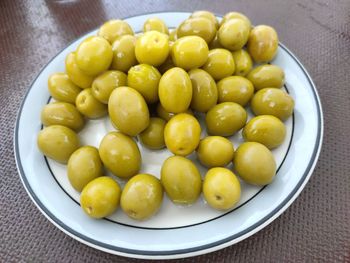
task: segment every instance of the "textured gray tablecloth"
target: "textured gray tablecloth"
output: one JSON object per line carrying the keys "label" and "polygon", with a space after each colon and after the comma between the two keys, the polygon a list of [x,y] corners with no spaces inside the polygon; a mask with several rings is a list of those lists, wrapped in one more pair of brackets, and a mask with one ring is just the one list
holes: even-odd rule
{"label": "textured gray tablecloth", "polygon": [[213,253],[184,260],[186,261],[223,262],[233,261],[238,262],[350,262],[350,144],[350,1],[343,0],[331,1],[322,0],[300,1],[255,0],[221,1],[153,1],[149,0],[139,1],[128,0],[116,1],[20,1],[1,0],[0,5],[0,115],[1,120],[0,161],[0,262],[101,262],[116,261],[125,262],[134,260],[107,254],[83,245],[61,232],[44,217],[30,200],[21,183],[15,165],[13,145],[13,134],[16,114],[22,100],[32,81],[49,60],[70,42],[82,34],[94,29],[106,20],[157,11],[189,11],[205,9],[221,14],[234,10],[240,11],[248,15],[254,24],[269,24],[277,29],[281,41],[295,53],[310,73],[318,89],[323,105],[325,121],[325,134],[322,152],[316,169],[311,179],[299,197],[288,210],[266,228],[253,236],[235,245]]}

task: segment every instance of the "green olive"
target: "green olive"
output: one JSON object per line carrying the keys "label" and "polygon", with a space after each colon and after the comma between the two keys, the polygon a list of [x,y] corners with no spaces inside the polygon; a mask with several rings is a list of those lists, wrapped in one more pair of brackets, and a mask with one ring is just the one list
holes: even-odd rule
{"label": "green olive", "polygon": [[138,147],[134,140],[130,137],[119,132],[108,132],[103,138],[100,144],[99,149],[99,154],[102,161],[105,166],[109,170],[115,175],[121,178],[129,178],[137,174],[141,166],[141,155]]}
{"label": "green olive", "polygon": [[85,39],[78,47],[76,53],[76,61],[79,68],[86,74],[91,76],[95,76],[99,74],[108,69],[111,64],[113,57],[113,53],[112,48],[108,41],[101,37],[96,36],[92,36]]}
{"label": "green olive", "polygon": [[248,103],[252,97],[254,93],[254,88],[252,83],[247,79],[243,77],[239,76],[232,76],[224,78],[217,83],[218,93],[218,102],[234,102],[239,104],[244,107]]}
{"label": "green olive", "polygon": [[265,88],[258,91],[253,97],[251,101],[251,108],[255,115],[272,115],[279,118],[283,121],[293,114],[294,104],[294,100],[289,94],[282,90],[274,88]]}
{"label": "green olive", "polygon": [[245,142],[239,146],[235,153],[234,162],[234,167],[238,174],[245,182],[256,185],[265,185],[271,183],[276,173],[276,165],[275,160],[271,152],[268,148],[261,144],[256,142]]}
{"label": "green olive", "polygon": [[103,73],[97,77],[95,79],[92,84],[92,86],[91,90],[94,97],[101,102],[105,104],[108,104],[108,102],[110,95],[114,89],[121,86],[125,86],[127,83],[127,75],[124,73],[120,71],[115,70],[111,70]]}
{"label": "green olive", "polygon": [[253,64],[253,62],[249,54],[246,50],[242,49],[232,52],[233,57],[235,62],[236,69],[235,70],[235,75],[241,76],[245,76],[251,71]]}
{"label": "green olive", "polygon": [[187,72],[182,69],[178,67],[174,67],[164,73],[160,80],[159,85],[159,98],[162,105],[165,110],[169,112],[176,113],[180,113],[186,111],[190,105],[192,97],[192,86],[191,81]]}
{"label": "green olive", "polygon": [[122,132],[130,136],[135,136],[141,132],[146,129],[149,124],[149,111],[146,102],[140,93],[134,89],[127,87],[119,87],[113,91],[110,97],[108,105],[108,110],[110,118],[113,124]]}
{"label": "green olive", "polygon": [[150,123],[148,127],[139,135],[141,141],[144,145],[150,149],[161,149],[165,147],[164,134],[164,130],[166,122],[163,119],[154,117],[150,119]]}
{"label": "green olive", "polygon": [[218,36],[218,33],[217,33],[213,40],[208,44],[210,50],[213,49],[220,48],[224,48],[220,43]]}
{"label": "green olive", "polygon": [[174,42],[178,39],[177,36],[177,31],[178,30],[174,29],[170,32],[169,37],[169,41],[174,41]]}
{"label": "green olive", "polygon": [[163,189],[159,179],[149,174],[137,174],[127,182],[123,190],[121,197],[121,207],[123,210],[130,218],[138,220],[144,220],[149,218],[156,214],[160,208],[162,203],[163,197]]}
{"label": "green olive", "polygon": [[231,142],[227,139],[223,137],[219,136],[208,136],[200,141],[197,150],[197,156],[200,162],[205,166],[209,168],[214,167],[222,167],[226,166],[233,160],[234,152],[234,148]]}
{"label": "green olive", "polygon": [[277,53],[278,47],[278,37],[277,33],[274,28],[264,25],[260,25],[255,27],[251,30],[247,46],[249,53],[255,62],[268,62],[274,59]]}
{"label": "green olive", "polygon": [[200,141],[201,129],[200,125],[197,119],[191,115],[186,113],[176,114],[173,118],[172,117],[166,125],[164,131],[164,137],[165,143],[168,149],[173,153],[177,155],[186,156],[193,152],[197,147]]}
{"label": "green olive", "polygon": [[93,218],[99,219],[110,215],[114,213],[118,208],[121,194],[121,190],[119,184],[110,177],[103,176],[95,179],[88,183],[84,188],[81,194],[80,199],[81,206],[84,212],[89,216]]}
{"label": "green olive", "polygon": [[173,156],[165,160],[162,166],[161,171],[161,182],[168,196],[174,203],[179,204],[191,204],[195,202],[199,197],[201,192],[202,185],[201,176],[197,168],[193,162],[181,156]]}
{"label": "green olive", "polygon": [[154,17],[146,20],[143,26],[143,32],[152,31],[157,31],[168,35],[169,33],[168,27],[167,26],[164,21],[159,18],[155,17]]}
{"label": "green olive", "polygon": [[229,20],[234,19],[240,19],[244,21],[250,29],[251,27],[251,22],[248,17],[242,14],[243,13],[234,12],[230,12],[226,14],[225,15],[222,20],[220,24],[220,26],[222,25]]}
{"label": "green olive", "polygon": [[119,37],[123,36],[124,35],[133,35],[134,33],[132,29],[129,24],[124,21],[120,20],[109,20],[101,26],[98,32],[98,36],[105,38],[111,44]]}
{"label": "green olive", "polygon": [[184,69],[188,70],[200,67],[205,63],[208,58],[209,49],[207,44],[201,37],[195,36],[186,36],[177,40],[172,47],[171,52],[172,59],[175,65]]}
{"label": "green olive", "polygon": [[274,65],[265,64],[257,67],[252,70],[247,76],[247,77],[253,84],[256,91],[265,88],[280,88],[284,85],[285,77],[283,69],[278,66]]}
{"label": "green olive", "polygon": [[125,72],[126,72],[133,66],[137,64],[137,60],[135,55],[135,51],[136,37],[131,35],[125,35],[118,38],[113,42],[112,47],[113,55],[112,66],[111,64],[112,69],[119,70]]}
{"label": "green olive", "polygon": [[84,125],[84,119],[75,106],[69,103],[63,102],[56,102],[45,105],[41,113],[41,120],[44,126],[59,125],[65,126],[76,131],[78,131],[82,129]]}
{"label": "green olive", "polygon": [[66,72],[72,82],[79,87],[84,89],[86,88],[90,88],[93,81],[93,77],[88,75],[81,70],[78,66],[77,62],[76,61],[76,54],[77,53],[73,52],[67,55],[65,62],[65,66]]}
{"label": "green olive", "polygon": [[249,36],[250,28],[244,20],[240,19],[230,19],[225,22],[220,28],[218,32],[218,37],[220,42],[222,46],[232,51],[240,50],[247,43]]}
{"label": "green olive", "polygon": [[79,112],[83,114],[85,116],[90,119],[96,119],[105,116],[107,113],[107,105],[106,105],[102,103],[93,96],[91,88],[87,89],[85,89],[80,92],[76,99],[76,106]]}
{"label": "green olive", "polygon": [[131,68],[128,73],[127,82],[129,87],[133,88],[139,92],[144,98],[147,103],[154,103],[158,101],[158,87],[161,76],[158,70],[154,67],[150,65],[144,64],[140,64]]}
{"label": "green olive", "polygon": [[202,38],[208,43],[210,43],[214,38],[216,34],[216,28],[215,24],[213,24],[211,20],[207,18],[202,16],[203,17],[197,17],[189,18],[180,24],[178,28],[177,29],[177,34],[178,38],[180,38],[186,36],[198,36]]}
{"label": "green olive", "polygon": [[162,64],[167,58],[170,50],[169,46],[168,35],[155,31],[147,31],[142,36],[137,39],[135,47],[135,54],[137,59],[140,64],[148,64],[154,66],[158,66]]}
{"label": "green olive", "polygon": [[286,128],[282,121],[275,117],[271,115],[262,115],[253,118],[247,123],[243,130],[242,134],[245,141],[259,142],[260,143],[271,149],[275,148],[282,144],[285,138],[286,134]]}
{"label": "green olive", "polygon": [[201,69],[194,69],[188,72],[188,73],[192,83],[193,91],[191,106],[192,109],[199,112],[206,112],[215,105],[216,105],[218,97],[218,92],[216,84],[214,80],[209,73]]}
{"label": "green olive", "polygon": [[103,167],[99,155],[98,151],[95,147],[89,146],[84,146],[75,151],[70,157],[68,161],[67,168],[68,179],[75,190],[81,192],[88,183],[94,179],[103,175]]}
{"label": "green olive", "polygon": [[81,89],[69,79],[68,75],[64,73],[57,73],[50,75],[50,76],[48,80],[48,87],[50,94],[55,100],[70,103],[75,104],[75,100],[78,94],[80,93]]}
{"label": "green olive", "polygon": [[235,65],[232,54],[227,50],[219,48],[217,49],[213,49],[209,51],[208,58],[206,62],[203,67],[203,69],[209,73],[215,80],[219,80],[223,78],[227,77],[233,74],[235,70]]}
{"label": "green olive", "polygon": [[37,140],[38,147],[43,154],[48,157],[60,163],[67,164],[68,160],[71,155],[79,146],[79,139],[76,133],[72,130],[64,126],[58,125],[53,125],[44,128],[40,131],[38,135]]}
{"label": "green olive", "polygon": [[240,198],[241,194],[241,188],[240,183],[238,179],[235,174],[226,168],[216,167],[209,170],[205,176],[203,184],[203,194],[205,199],[210,206],[215,209],[220,210],[227,210],[233,208],[238,202]]}
{"label": "green olive", "polygon": [[232,102],[224,102],[219,104],[218,104],[212,108],[208,111],[205,120],[206,124],[208,133],[212,135],[226,136],[230,136],[234,134],[239,130],[244,127],[247,119],[247,114],[244,108],[240,105],[236,103]]}
{"label": "green olive", "polygon": [[196,11],[191,14],[190,18],[201,17],[203,17],[209,19],[213,24],[216,28],[219,28],[219,23],[215,15],[212,13],[208,11],[200,10],[201,11]]}
{"label": "green olive", "polygon": [[[177,114],[169,112],[167,112],[162,106],[160,102],[157,106],[156,111],[158,116],[163,119],[163,120],[168,121]],[[191,109],[188,109],[184,112],[191,115],[193,115],[193,111],[192,113]]]}

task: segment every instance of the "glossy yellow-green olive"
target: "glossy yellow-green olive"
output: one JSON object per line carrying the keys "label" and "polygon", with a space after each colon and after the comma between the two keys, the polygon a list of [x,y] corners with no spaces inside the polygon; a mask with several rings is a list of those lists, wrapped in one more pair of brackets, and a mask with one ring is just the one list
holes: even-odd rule
{"label": "glossy yellow-green olive", "polygon": [[219,136],[208,136],[200,141],[197,150],[197,156],[200,162],[205,166],[209,168],[214,167],[222,167],[226,166],[233,160],[234,152],[234,148],[231,142],[227,139],[223,137]]}
{"label": "glossy yellow-green olive", "polygon": [[69,103],[63,102],[56,102],[45,105],[41,112],[41,121],[44,126],[59,125],[65,126],[76,131],[78,131],[82,129],[84,125],[84,119],[75,106]]}
{"label": "glossy yellow-green olive", "polygon": [[285,75],[283,69],[279,67],[280,66],[265,64],[267,65],[262,65],[255,68],[247,75],[247,77],[253,84],[256,91],[265,88],[281,88],[284,84],[285,79]]}
{"label": "glossy yellow-green olive", "polygon": [[99,149],[99,154],[102,161],[105,166],[109,170],[115,175],[121,178],[129,178],[137,174],[141,166],[141,155],[138,147],[134,140],[130,137],[119,132],[108,132],[103,138],[100,144]]}
{"label": "glossy yellow-green olive", "polygon": [[105,38],[111,44],[119,37],[125,35],[133,35],[134,33],[132,29],[129,24],[124,21],[120,20],[110,20],[103,24],[100,28],[98,32],[98,36]]}
{"label": "glossy yellow-green olive", "polygon": [[110,118],[113,124],[122,132],[130,136],[135,136],[141,132],[146,129],[149,124],[149,111],[146,102],[140,93],[134,89],[127,87],[119,87],[113,91],[110,97],[108,105],[108,110]]}
{"label": "glossy yellow-green olive", "polygon": [[260,25],[255,27],[251,30],[247,46],[249,53],[255,62],[268,62],[272,60],[276,56],[278,48],[278,36],[276,31],[272,27],[264,25]]}
{"label": "glossy yellow-green olive", "polygon": [[38,147],[43,154],[48,157],[60,163],[67,164],[68,160],[71,155],[79,146],[79,139],[76,133],[72,130],[64,126],[58,125],[53,125],[44,128],[40,131],[38,135],[37,140]]}
{"label": "glossy yellow-green olive", "polygon": [[216,167],[210,169],[205,176],[203,183],[203,194],[205,199],[210,206],[215,209],[220,210],[227,210],[233,208],[237,204],[240,199],[241,193],[241,188],[240,183],[238,179],[235,174],[228,169],[220,167]]}
{"label": "glossy yellow-green olive", "polygon": [[208,58],[209,49],[207,44],[201,37],[195,36],[186,36],[177,40],[172,47],[171,52],[172,60],[176,66],[188,70],[200,67],[205,63]]}
{"label": "glossy yellow-green olive", "polygon": [[154,17],[146,20],[143,26],[143,32],[152,31],[157,31],[168,35],[169,33],[168,27],[167,26],[164,21],[159,18],[155,17]]}
{"label": "glossy yellow-green olive", "polygon": [[194,151],[197,147],[200,141],[201,129],[200,125],[197,119],[191,115],[186,113],[176,114],[173,118],[172,117],[166,125],[164,131],[164,137],[165,143],[168,149],[174,154],[184,156],[188,155]]}
{"label": "glossy yellow-green olive", "polygon": [[203,69],[209,73],[215,80],[219,80],[233,74],[235,70],[235,65],[232,54],[227,50],[219,48],[217,49],[213,49],[209,51],[208,58],[206,62],[203,66]]}
{"label": "glossy yellow-green olive", "polygon": [[234,19],[240,19],[244,21],[250,29],[251,27],[251,22],[248,17],[242,14],[243,13],[235,12],[230,12],[226,14],[225,15],[221,21],[220,26],[222,25],[229,20]]}
{"label": "glossy yellow-green olive", "polygon": [[178,67],[174,67],[164,73],[160,80],[159,85],[159,98],[162,105],[165,110],[169,112],[176,113],[180,113],[186,111],[190,105],[192,97],[192,86],[191,81],[187,72],[182,69]]}
{"label": "glossy yellow-green olive", "polygon": [[191,14],[190,18],[201,17],[207,18],[208,19],[213,23],[216,28],[220,27],[219,26],[219,23],[215,15],[212,13],[208,11],[202,10],[198,11],[196,11]]}
{"label": "glossy yellow-green olive", "polygon": [[265,146],[259,143],[255,142],[245,142],[239,146],[235,153],[234,162],[234,167],[240,177],[246,182],[255,185],[265,185],[271,183],[276,173],[276,163],[274,157],[269,149]]}
{"label": "glossy yellow-green olive", "polygon": [[155,31],[147,31],[142,36],[137,39],[135,47],[135,54],[137,59],[140,64],[148,64],[154,66],[158,66],[162,64],[167,58],[170,50],[169,46],[168,35]]}
{"label": "glossy yellow-green olive", "polygon": [[211,20],[205,17],[193,17],[195,18],[190,18],[181,23],[177,29],[177,34],[178,38],[180,38],[186,36],[194,36],[192,35],[198,36],[202,38],[208,43],[210,43],[214,38],[216,34],[216,28],[215,24],[213,24]]}
{"label": "glossy yellow-green olive", "polygon": [[93,77],[88,75],[79,68],[77,63],[76,60],[76,54],[77,53],[73,52],[67,55],[65,62],[65,69],[67,74],[72,82],[79,87],[84,89],[86,88],[90,88],[93,81]]}
{"label": "glossy yellow-green olive", "polygon": [[[163,120],[168,121],[177,114],[175,113],[173,113],[166,111],[162,106],[160,102],[157,106],[156,110],[157,114],[157,116],[158,116],[163,119]],[[191,109],[190,108],[186,110],[185,113],[192,115],[193,115],[193,113]]]}
{"label": "glossy yellow-green olive", "polygon": [[90,119],[96,119],[102,117],[106,115],[108,111],[107,109],[107,105],[106,105],[102,103],[93,96],[91,88],[87,89],[85,89],[80,92],[76,99],[76,106],[79,112],[83,114],[85,116]]}
{"label": "glossy yellow-green olive", "polygon": [[134,66],[129,70],[127,80],[128,86],[136,90],[143,96],[147,103],[154,103],[158,101],[158,87],[161,76],[158,70],[154,67],[150,65],[144,64],[141,64]]}
{"label": "glossy yellow-green olive", "polygon": [[118,70],[122,71],[126,73],[131,67],[137,64],[137,60],[135,55],[135,51],[136,37],[131,35],[125,35],[118,38],[113,42],[112,47],[113,55],[112,66],[111,64],[112,69]]}
{"label": "glossy yellow-green olive", "polygon": [[89,216],[93,218],[99,219],[110,215],[114,213],[117,209],[120,201],[121,191],[119,184],[110,177],[103,176],[95,179],[88,183],[84,188],[81,194],[80,199],[81,206],[84,212]]}
{"label": "glossy yellow-green olive", "polygon": [[282,121],[276,117],[269,115],[262,115],[253,118],[247,123],[242,132],[243,138],[247,141],[258,142],[264,145],[270,149],[275,148],[282,144],[285,138],[286,134],[286,128]]}
{"label": "glossy yellow-green olive", "polygon": [[249,36],[250,28],[244,20],[240,19],[230,19],[225,22],[220,28],[218,32],[218,37],[220,42],[222,46],[232,51],[240,50],[247,43]]}
{"label": "glossy yellow-green olive", "polygon": [[232,52],[233,57],[235,62],[235,75],[241,76],[245,76],[251,71],[253,64],[253,62],[249,54],[246,50],[242,49]]}
{"label": "glossy yellow-green olive", "polygon": [[193,162],[181,156],[173,156],[165,160],[162,166],[161,171],[161,182],[168,196],[174,203],[179,204],[185,204],[185,205],[194,203],[200,195],[202,186],[201,176],[197,168]]}
{"label": "glossy yellow-green olive", "polygon": [[70,103],[75,104],[75,100],[78,94],[80,93],[81,89],[69,79],[68,75],[64,73],[57,73],[50,75],[50,76],[48,80],[48,87],[50,94],[55,100]]}
{"label": "glossy yellow-green olive", "polygon": [[218,104],[212,108],[207,112],[205,120],[207,128],[208,133],[212,135],[226,136],[230,136],[234,134],[244,126],[247,120],[247,114],[244,108],[240,105],[236,103],[232,102],[225,102]]}
{"label": "glossy yellow-green olive", "polygon": [[210,50],[213,49],[220,48],[224,48],[220,43],[218,36],[218,33],[217,33],[213,40],[208,44]]}
{"label": "glossy yellow-green olive", "polygon": [[169,35],[169,41],[171,41],[175,42],[178,38],[177,37],[177,31],[178,30],[175,29],[171,30],[171,31]]}
{"label": "glossy yellow-green olive", "polygon": [[92,36],[85,39],[78,47],[76,53],[76,61],[79,68],[86,74],[91,76],[95,76],[99,74],[108,69],[111,64],[113,57],[113,53],[112,48],[108,41],[101,37]]}
{"label": "glossy yellow-green olive", "polygon": [[193,91],[191,106],[192,109],[199,112],[206,112],[217,103],[218,95],[217,87],[215,82],[211,75],[205,71],[201,69],[194,69],[188,72],[188,73],[192,83]]}
{"label": "glossy yellow-green olive", "polygon": [[70,157],[68,161],[67,168],[67,172],[68,178],[73,188],[79,192],[81,192],[88,183],[94,179],[103,175],[103,168],[102,163],[100,159],[98,151],[95,147],[89,146],[84,146],[75,151]]}
{"label": "glossy yellow-green olive", "polygon": [[253,97],[251,101],[251,108],[255,115],[272,115],[279,118],[283,121],[293,114],[294,104],[294,100],[289,94],[282,90],[274,88],[265,88],[258,91]]}
{"label": "glossy yellow-green olive", "polygon": [[138,220],[144,220],[149,218],[156,214],[160,208],[162,203],[163,197],[163,189],[160,181],[155,176],[148,174],[137,174],[127,182],[124,188],[121,196],[120,205],[123,210],[130,218]]}
{"label": "glossy yellow-green olive", "polygon": [[91,88],[93,96],[102,103],[107,104],[109,99],[110,95],[115,88],[122,86],[126,86],[127,82],[127,75],[124,73],[120,71],[115,70],[111,70],[103,73],[96,77],[92,84],[92,88]]}
{"label": "glossy yellow-green olive", "polygon": [[220,80],[217,84],[218,94],[218,102],[234,102],[239,104],[244,107],[248,103],[252,97],[254,93],[254,88],[252,83],[247,79],[243,77],[239,76],[230,76]]}
{"label": "glossy yellow-green olive", "polygon": [[152,149],[161,149],[165,147],[164,134],[164,130],[166,122],[162,119],[161,118],[153,117],[154,118],[150,118],[150,122],[148,127],[139,135],[140,139],[140,140],[147,148]]}

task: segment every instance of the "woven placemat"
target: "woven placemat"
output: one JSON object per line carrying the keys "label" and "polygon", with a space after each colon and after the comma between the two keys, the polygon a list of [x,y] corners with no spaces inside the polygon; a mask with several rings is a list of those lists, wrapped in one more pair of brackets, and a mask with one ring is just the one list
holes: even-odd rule
{"label": "woven placemat", "polygon": [[240,11],[248,15],[254,24],[268,24],[274,26],[279,33],[280,40],[298,56],[311,75],[318,89],[322,101],[325,121],[325,133],[322,152],[313,176],[299,197],[290,208],[270,225],[255,235],[235,245],[213,253],[184,260],[184,261],[223,262],[350,262],[350,149],[349,145],[350,121],[350,2],[345,0],[331,1],[322,0],[302,1],[255,0],[251,1],[213,1],[209,0],[177,1],[148,0],[138,1],[129,0],[117,1],[19,1],[1,0],[0,5],[0,114],[1,121],[0,160],[0,262],[107,262],[111,261],[126,262],[134,260],[107,254],[86,246],[69,237],[55,227],[39,212],[26,193],[20,181],[16,168],[13,149],[13,134],[16,115],[22,100],[31,83],[42,67],[59,51],[78,36],[95,28],[106,20],[113,18],[121,18],[146,12],[163,11],[189,11],[205,9],[221,14],[233,10]]}

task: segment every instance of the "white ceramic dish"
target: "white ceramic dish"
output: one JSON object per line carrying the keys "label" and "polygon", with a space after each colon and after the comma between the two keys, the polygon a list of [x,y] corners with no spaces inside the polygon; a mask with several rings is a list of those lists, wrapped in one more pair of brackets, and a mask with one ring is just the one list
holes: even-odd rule
{"label": "white ceramic dish", "polygon": [[[278,54],[273,63],[282,67],[286,74],[286,89],[296,101],[294,115],[286,121],[287,131],[287,138],[284,144],[273,152],[279,167],[276,177],[272,184],[261,188],[242,184],[243,194],[240,202],[232,211],[219,212],[209,208],[202,199],[190,207],[175,206],[166,197],[159,213],[151,219],[143,222],[136,222],[126,217],[120,209],[108,219],[94,220],[87,217],[79,206],[79,195],[69,184],[64,166],[45,158],[38,150],[36,144],[37,134],[41,128],[40,111],[50,98],[47,88],[47,79],[51,73],[64,71],[64,60],[67,54],[75,49],[86,36],[96,34],[96,30],[75,41],[63,50],[46,65],[31,86],[18,113],[14,142],[18,170],[24,186],[33,201],[44,215],[56,226],[70,236],[92,247],[111,253],[130,257],[156,259],[188,257],[206,253],[223,248],[238,242],[257,232],[277,218],[295,199],[304,187],[312,173],[318,158],[322,143],[323,129],[323,119],[320,101],[315,87],[310,77],[302,65],[288,49],[280,43]],[[94,121],[89,121],[83,131],[79,134],[83,144],[98,146],[101,139],[107,131],[113,130],[108,117]],[[178,12],[167,12],[142,15],[125,19],[133,28],[135,32],[141,31],[144,22],[147,18],[156,16],[166,21],[169,27],[175,27],[182,21],[188,17],[190,13]],[[165,158],[171,155],[167,150],[155,152],[147,150],[139,144],[143,159],[142,172],[147,172],[159,176],[160,166]],[[241,135],[238,134],[231,138],[236,148],[242,140]],[[198,164],[203,176],[206,170]]]}

